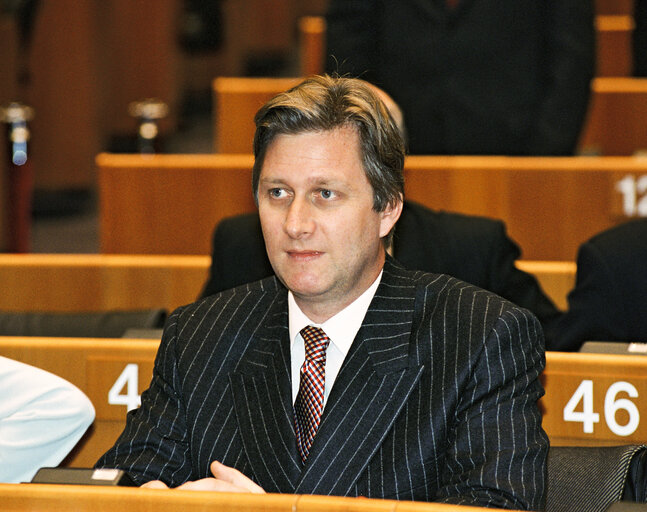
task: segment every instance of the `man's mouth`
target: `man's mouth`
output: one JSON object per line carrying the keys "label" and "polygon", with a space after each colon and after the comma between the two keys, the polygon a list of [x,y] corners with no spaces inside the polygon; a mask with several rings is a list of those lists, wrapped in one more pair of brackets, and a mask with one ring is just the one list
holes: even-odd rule
{"label": "man's mouth", "polygon": [[310,250],[288,250],[287,253],[290,258],[297,261],[307,261],[315,259],[324,253],[320,251]]}

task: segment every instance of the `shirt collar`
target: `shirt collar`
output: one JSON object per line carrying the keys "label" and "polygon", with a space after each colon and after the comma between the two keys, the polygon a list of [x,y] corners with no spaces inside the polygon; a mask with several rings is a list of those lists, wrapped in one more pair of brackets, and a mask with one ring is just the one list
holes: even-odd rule
{"label": "shirt collar", "polygon": [[352,303],[322,324],[318,324],[310,320],[302,311],[297,304],[291,291],[288,292],[289,332],[292,347],[299,336],[300,331],[308,325],[322,328],[333,344],[346,356],[354,339],[361,326],[367,311],[379,285],[383,272],[382,270],[369,288]]}

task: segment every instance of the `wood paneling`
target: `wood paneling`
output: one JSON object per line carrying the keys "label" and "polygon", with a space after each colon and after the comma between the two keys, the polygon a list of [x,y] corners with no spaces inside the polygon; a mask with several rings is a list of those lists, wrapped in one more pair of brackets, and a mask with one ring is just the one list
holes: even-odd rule
{"label": "wood paneling", "polygon": [[633,61],[632,34],[634,27],[633,16],[596,16],[597,42],[597,47],[596,57],[597,61],[596,76],[631,76],[633,69]]}
{"label": "wood paneling", "polygon": [[25,485],[0,484],[0,498],[5,512],[25,512],[29,511],[68,512],[72,503],[76,512],[112,512],[116,509],[127,509],[132,512],[149,512],[159,510],[172,510],[176,512],[194,512],[212,510],[227,512],[412,512],[479,512],[499,510],[437,503],[429,503],[341,497],[279,494],[267,494],[263,495],[232,493],[200,492],[179,490],[164,492],[154,489],[136,489],[132,488],[35,484]]}
{"label": "wood paneling", "polygon": [[[405,160],[405,196],[431,208],[499,218],[506,222],[510,236],[521,246],[523,259],[562,261],[574,261],[579,245],[594,234],[638,215],[647,215],[647,195],[641,186],[647,179],[647,159],[624,157],[451,157],[411,156]],[[250,183],[253,160],[251,155],[157,155],[148,158],[135,155],[103,155],[99,157],[101,250],[105,253],[156,254],[210,254],[210,242],[213,229],[222,217],[255,210]]]}
{"label": "wood paneling", "polygon": [[595,0],[595,13],[598,15],[632,15],[634,7],[634,0]]}
{"label": "wood paneling", "polygon": [[[647,405],[647,357],[636,355],[597,354],[547,352],[546,368],[542,377],[546,392],[540,403],[543,415],[543,426],[549,437],[552,445],[609,445],[642,444],[647,442],[647,421],[640,414]],[[578,389],[586,389],[582,397],[575,396],[573,405],[576,411],[592,420],[588,430],[583,421],[565,421],[565,408]],[[590,409],[585,404],[589,399]]]}
{"label": "wood paneling", "polygon": [[38,311],[45,312],[69,312],[125,310],[164,308],[169,312],[180,306],[195,301],[207,279],[210,262],[209,256],[123,255],[0,254],[0,288],[6,292],[0,295],[0,310],[20,312]]}
{"label": "wood paneling", "polygon": [[246,78],[220,77],[215,79],[213,83],[214,103],[214,150],[219,153],[237,153],[248,154],[252,153],[253,138],[255,130],[254,117],[258,109],[271,98],[280,92],[286,90],[300,82],[302,78]]}
{"label": "wood paneling", "polygon": [[524,271],[534,275],[537,279],[541,287],[559,309],[564,310],[568,309],[567,295],[573,288],[575,284],[576,272],[576,264],[572,261],[544,261],[518,260],[516,263],[517,267]]}
{"label": "wood paneling", "polygon": [[100,245],[102,253],[145,254],[210,254],[212,230],[222,217],[255,210],[251,187],[252,156],[246,155],[156,155],[149,157],[134,155],[103,155],[98,156],[100,215]]}

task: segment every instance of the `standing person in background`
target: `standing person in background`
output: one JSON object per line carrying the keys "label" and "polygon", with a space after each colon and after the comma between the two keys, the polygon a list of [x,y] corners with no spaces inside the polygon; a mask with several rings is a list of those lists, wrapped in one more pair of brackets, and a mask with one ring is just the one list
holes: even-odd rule
{"label": "standing person in background", "polygon": [[592,0],[331,0],[327,16],[327,70],[360,77],[384,89],[402,108],[409,135],[409,152],[415,154],[569,155],[574,153],[587,108],[595,60],[595,43]]}

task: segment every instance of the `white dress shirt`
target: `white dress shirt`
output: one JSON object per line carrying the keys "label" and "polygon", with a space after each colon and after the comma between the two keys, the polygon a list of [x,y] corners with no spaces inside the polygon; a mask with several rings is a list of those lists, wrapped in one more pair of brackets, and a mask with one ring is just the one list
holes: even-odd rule
{"label": "white dress shirt", "polygon": [[0,356],[0,482],[14,483],[29,482],[40,467],[56,467],[72,449],[94,419],[95,411],[89,399],[77,388],[65,380],[48,372],[20,362]]}
{"label": "white dress shirt", "polygon": [[291,343],[291,362],[292,402],[296,402],[300,381],[300,369],[305,359],[305,350],[304,341],[300,333],[303,328],[309,325],[322,328],[331,341],[326,352],[324,400],[324,408],[327,401],[330,391],[339,372],[342,364],[362,323],[382,277],[382,271],[368,289],[352,303],[322,324],[318,324],[310,320],[297,305],[292,292],[288,292],[289,332]]}

